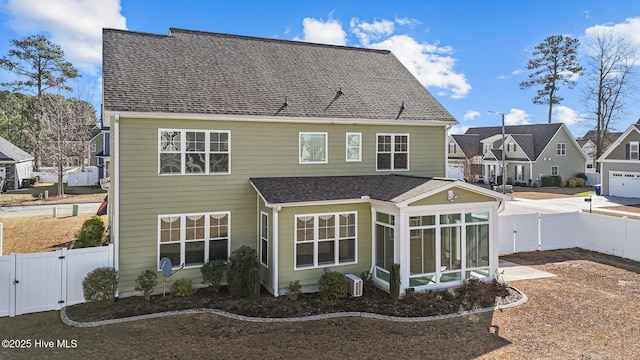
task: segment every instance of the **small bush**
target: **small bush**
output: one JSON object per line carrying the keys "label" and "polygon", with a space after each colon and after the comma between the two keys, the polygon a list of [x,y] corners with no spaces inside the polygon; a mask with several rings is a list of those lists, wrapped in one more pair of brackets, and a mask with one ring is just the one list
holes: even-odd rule
{"label": "small bush", "polygon": [[301,292],[301,286],[298,279],[294,281],[291,281],[288,285],[285,290],[285,293],[288,299],[293,301],[297,300],[298,297]]}
{"label": "small bush", "polygon": [[117,288],[117,273],[113,267],[102,267],[93,270],[87,274],[82,283],[83,295],[87,302],[99,308],[104,308],[113,304]]}
{"label": "small bush", "polygon": [[260,265],[259,265],[256,251],[248,246],[244,245],[232,252],[227,267],[227,277],[229,288],[231,295],[246,298],[255,298],[259,297],[260,285]]}
{"label": "small bush", "polygon": [[181,279],[175,281],[171,287],[171,295],[178,297],[185,297],[193,295],[195,292],[195,290],[192,285],[193,285],[192,280]]}
{"label": "small bush", "polygon": [[339,300],[346,299],[348,292],[345,275],[338,272],[329,271],[327,272],[323,272],[319,280],[319,290],[320,296],[322,301],[326,303],[333,303]]}
{"label": "small bush", "polygon": [[560,176],[545,176],[541,178],[542,187],[561,187],[562,185],[562,180]]}
{"label": "small bush", "polygon": [[455,290],[457,289],[449,288],[448,289],[442,290],[440,293],[443,298],[444,299],[448,301],[451,300],[453,300],[459,297],[459,293]]}
{"label": "small bush", "polygon": [[225,265],[224,261],[220,260],[211,260],[206,263],[202,266],[200,270],[203,278],[204,283],[209,283],[211,288],[214,292],[218,292],[220,288],[225,269]]}
{"label": "small bush", "polygon": [[390,296],[393,303],[396,304],[398,303],[400,292],[400,264],[395,263],[391,268],[389,285],[390,287]]}
{"label": "small bush", "polygon": [[568,185],[569,187],[574,188],[577,186],[577,181],[578,179],[574,177],[569,180]]}
{"label": "small bush", "polygon": [[366,293],[372,292],[374,290],[375,286],[372,274],[367,270],[368,271],[363,271],[360,276],[363,282],[363,292]]}
{"label": "small bush", "polygon": [[578,178],[576,177],[577,182],[577,186],[580,187],[584,187],[586,183],[586,180],[582,179],[583,178]]}
{"label": "small bush", "polygon": [[585,184],[588,179],[588,176],[584,173],[579,173],[574,176],[579,179],[583,179],[585,182]]}
{"label": "small bush", "polygon": [[74,246],[76,248],[82,248],[100,246],[103,241],[105,232],[105,228],[104,224],[102,220],[99,216],[94,216],[84,222],[81,228],[76,235],[76,240]]}
{"label": "small bush", "polygon": [[150,302],[151,293],[154,291],[157,284],[157,275],[155,271],[149,270],[145,270],[136,278],[135,285],[135,291],[142,291],[146,300]]}

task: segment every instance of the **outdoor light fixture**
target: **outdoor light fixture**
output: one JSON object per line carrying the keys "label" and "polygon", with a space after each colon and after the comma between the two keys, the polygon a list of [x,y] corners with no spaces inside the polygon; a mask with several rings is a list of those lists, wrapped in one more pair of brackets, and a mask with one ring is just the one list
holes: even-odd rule
{"label": "outdoor light fixture", "polygon": [[456,199],[457,199],[458,196],[452,191],[454,190],[449,190],[448,193],[447,199],[452,202]]}

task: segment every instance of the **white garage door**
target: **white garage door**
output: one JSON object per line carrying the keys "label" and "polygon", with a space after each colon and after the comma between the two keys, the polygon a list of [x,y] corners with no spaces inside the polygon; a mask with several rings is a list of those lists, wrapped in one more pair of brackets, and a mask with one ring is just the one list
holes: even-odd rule
{"label": "white garage door", "polygon": [[464,177],[464,167],[461,165],[448,165],[447,172],[447,176],[448,178],[457,179],[463,179]]}
{"label": "white garage door", "polygon": [[640,198],[640,172],[632,172],[612,171],[609,175],[609,192],[611,196],[632,197]]}

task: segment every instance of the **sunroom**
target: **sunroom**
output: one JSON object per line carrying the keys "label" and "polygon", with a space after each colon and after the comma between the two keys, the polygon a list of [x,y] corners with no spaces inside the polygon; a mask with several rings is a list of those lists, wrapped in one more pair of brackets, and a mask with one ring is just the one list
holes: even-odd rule
{"label": "sunroom", "polygon": [[400,263],[401,293],[411,288],[417,291],[456,286],[470,276],[490,281],[495,275],[498,264],[497,230],[498,212],[509,197],[463,181],[398,175],[265,178],[250,179],[258,194],[261,234],[258,245],[263,261],[263,285],[278,297],[289,282],[298,280],[307,291],[313,291],[322,272],[327,269],[358,275],[365,271],[372,273],[376,286],[388,291],[391,266]]}

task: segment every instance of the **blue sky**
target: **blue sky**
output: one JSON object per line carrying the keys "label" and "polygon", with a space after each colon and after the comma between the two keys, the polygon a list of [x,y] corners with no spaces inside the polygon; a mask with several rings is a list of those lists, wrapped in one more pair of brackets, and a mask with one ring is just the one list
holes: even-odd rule
{"label": "blue sky", "polygon": [[[74,83],[76,94],[100,107],[101,67],[101,28],[106,27],[162,34],[168,34],[170,27],[241,35],[388,49],[394,53],[460,123],[453,132],[462,132],[469,127],[500,125],[500,117],[487,111],[504,112],[507,124],[546,123],[547,106],[531,104],[536,89],[520,90],[518,83],[528,78],[525,66],[534,47],[550,35],[568,35],[586,42],[594,29],[614,29],[640,48],[640,0],[608,1],[547,0],[529,1],[347,1],[259,1],[157,0],[0,0],[0,54],[6,54],[10,47],[9,40],[38,33],[46,35],[63,48],[67,57],[82,73],[82,79]],[[561,88],[560,93],[565,99],[554,111],[553,122],[564,121],[575,136],[580,136],[594,126],[583,100],[587,79],[586,75],[579,78],[575,89]],[[640,118],[640,54],[639,49],[634,83],[637,89],[627,101],[626,112],[616,121],[615,128],[621,132]],[[6,81],[11,75],[0,73],[0,81]]]}

